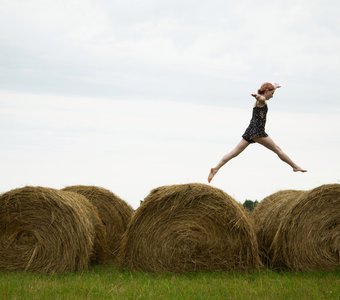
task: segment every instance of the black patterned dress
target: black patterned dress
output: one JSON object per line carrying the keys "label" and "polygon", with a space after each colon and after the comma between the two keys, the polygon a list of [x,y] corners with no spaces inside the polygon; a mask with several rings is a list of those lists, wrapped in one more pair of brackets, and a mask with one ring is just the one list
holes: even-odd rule
{"label": "black patterned dress", "polygon": [[268,135],[265,131],[266,117],[268,110],[268,108],[266,104],[262,107],[256,107],[256,105],[253,109],[252,118],[248,127],[245,132],[242,136],[247,142],[251,143],[255,143],[254,138],[263,137],[267,137]]}

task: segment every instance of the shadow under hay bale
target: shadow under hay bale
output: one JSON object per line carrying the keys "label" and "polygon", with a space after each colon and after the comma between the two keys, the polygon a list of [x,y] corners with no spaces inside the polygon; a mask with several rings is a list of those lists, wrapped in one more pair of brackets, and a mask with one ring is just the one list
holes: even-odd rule
{"label": "shadow under hay bale", "polygon": [[125,231],[133,213],[133,209],[126,202],[110,191],[101,187],[91,186],[85,186],[79,185],[77,186],[70,186],[63,189],[62,191],[71,191],[84,196],[97,208],[99,216],[103,224],[105,229],[106,243],[108,248],[107,263],[115,263],[118,250],[121,242],[122,236]]}
{"label": "shadow under hay bale", "polygon": [[183,272],[204,270],[209,271],[232,270],[250,270],[258,267],[260,263],[255,235],[249,223],[242,206],[221,190],[202,184],[194,183],[159,187],[150,192],[133,216],[123,239],[119,255],[119,261],[121,266],[128,269],[155,272]]}
{"label": "shadow under hay bale", "polygon": [[273,248],[275,249],[274,260],[283,261],[288,269],[299,271],[330,271],[340,268],[340,184],[323,185],[305,193],[290,206],[286,213],[286,217],[281,220],[278,230],[273,242]]}
{"label": "shadow under hay bale", "polygon": [[84,204],[83,199],[71,198],[67,195],[53,189],[27,186],[22,188],[12,190],[0,196],[0,270],[24,270],[45,273],[51,273],[69,271],[81,271],[87,269],[92,254],[95,235],[95,229],[91,219],[92,210],[89,205]]}
{"label": "shadow under hay bale", "polygon": [[275,249],[273,249],[273,241],[276,235],[282,219],[289,217],[286,212],[289,208],[299,197],[305,193],[304,191],[294,190],[283,190],[272,194],[263,199],[255,208],[249,217],[252,219],[258,243],[260,258],[264,264],[272,268],[281,268],[285,267],[285,263],[276,258],[274,263],[274,257]]}

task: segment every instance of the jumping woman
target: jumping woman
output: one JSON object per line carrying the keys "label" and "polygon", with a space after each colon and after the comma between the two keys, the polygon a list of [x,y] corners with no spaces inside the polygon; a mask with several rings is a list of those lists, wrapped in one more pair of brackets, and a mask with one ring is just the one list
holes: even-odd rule
{"label": "jumping woman", "polygon": [[225,165],[228,161],[237,156],[251,143],[258,143],[262,145],[276,153],[280,159],[292,167],[294,172],[306,172],[306,170],[301,168],[290,159],[287,154],[284,153],[280,147],[275,144],[265,131],[266,116],[268,109],[266,102],[273,97],[275,90],[281,87],[279,84],[263,83],[257,93],[258,94],[251,94],[256,100],[253,109],[252,118],[248,127],[242,137],[242,139],[234,149],[222,157],[219,163],[215,167],[211,168],[208,178],[208,182],[210,183],[212,179],[223,165]]}

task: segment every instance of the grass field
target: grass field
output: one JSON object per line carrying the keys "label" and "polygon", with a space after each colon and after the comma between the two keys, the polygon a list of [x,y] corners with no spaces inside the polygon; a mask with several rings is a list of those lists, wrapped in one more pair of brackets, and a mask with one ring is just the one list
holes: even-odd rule
{"label": "grass field", "polygon": [[267,270],[248,274],[236,273],[205,273],[167,274],[154,274],[135,272],[120,271],[107,267],[96,267],[85,273],[70,273],[54,275],[43,275],[20,272],[0,272],[0,299],[7,299],[286,299],[340,299],[340,270],[335,272],[301,272],[297,273],[285,272],[275,272]]}

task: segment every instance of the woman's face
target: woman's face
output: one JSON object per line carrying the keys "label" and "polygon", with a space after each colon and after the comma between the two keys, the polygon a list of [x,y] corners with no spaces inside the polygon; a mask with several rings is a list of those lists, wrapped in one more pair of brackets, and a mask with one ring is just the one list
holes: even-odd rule
{"label": "woman's face", "polygon": [[268,90],[264,92],[263,96],[268,100],[272,98],[275,91],[276,90]]}

